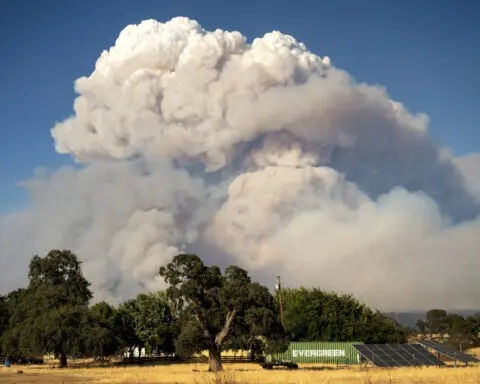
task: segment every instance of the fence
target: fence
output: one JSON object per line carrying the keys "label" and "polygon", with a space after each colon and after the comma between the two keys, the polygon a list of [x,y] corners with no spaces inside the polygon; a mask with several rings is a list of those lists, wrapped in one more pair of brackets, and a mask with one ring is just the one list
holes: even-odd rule
{"label": "fence", "polygon": [[[221,359],[222,363],[256,363],[265,361],[264,357],[259,355],[259,356],[253,359],[248,356],[238,355],[240,356],[222,356]],[[197,361],[200,362],[208,362],[208,357],[206,356],[200,356],[202,357],[197,357],[193,359]]]}
{"label": "fence", "polygon": [[[185,359],[173,356],[165,357],[135,357],[131,359],[123,357],[121,364],[141,364],[139,365],[148,364],[146,365],[155,364],[164,364],[187,363],[208,363],[208,356],[202,355],[199,356],[195,356]],[[259,356],[254,359],[249,358],[251,357],[245,356],[240,355],[238,356],[222,356],[221,359],[222,363],[259,363],[264,361],[263,356]]]}

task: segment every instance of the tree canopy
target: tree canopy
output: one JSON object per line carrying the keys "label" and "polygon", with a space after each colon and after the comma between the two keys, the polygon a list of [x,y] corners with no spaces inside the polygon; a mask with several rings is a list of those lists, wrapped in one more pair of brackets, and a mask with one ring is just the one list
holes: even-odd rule
{"label": "tree canopy", "polygon": [[43,259],[36,255],[32,258],[29,268],[29,284],[25,290],[19,292],[18,301],[12,309],[10,320],[10,328],[5,340],[6,352],[19,351],[23,353],[48,353],[52,352],[58,356],[62,367],[67,366],[67,354],[81,353],[84,347],[82,343],[86,324],[89,300],[93,297],[88,285],[90,285],[81,272],[80,263],[75,255],[69,251],[61,250],[52,250]]}
{"label": "tree canopy", "polygon": [[298,289],[283,289],[283,297],[286,329],[292,341],[359,341],[367,343],[388,343],[405,342],[406,338],[406,333],[395,321],[361,303],[351,295],[323,291],[317,288],[308,289],[303,287]]}
{"label": "tree canopy", "polygon": [[221,357],[221,352],[225,347],[241,349],[246,347],[259,337],[263,337],[267,339],[278,339],[284,336],[279,319],[277,308],[273,298],[266,287],[252,281],[245,270],[235,266],[227,267],[223,275],[217,266],[206,266],[198,256],[193,254],[182,254],[174,257],[168,265],[160,268],[160,274],[168,284],[167,294],[175,304],[180,314],[180,332],[176,345],[180,352],[187,355],[206,349],[209,351],[209,370],[214,371],[222,370]]}
{"label": "tree canopy", "polygon": [[[7,297],[0,295],[0,342],[3,338],[3,336],[8,329],[9,323],[9,311]],[[0,353],[4,352],[3,351],[3,347],[1,341],[0,343]]]}
{"label": "tree canopy", "polygon": [[93,305],[88,314],[88,321],[84,331],[85,352],[94,357],[95,358],[103,359],[114,354],[119,350],[121,342],[120,337],[118,319],[118,314],[115,308],[106,302],[102,301]]}
{"label": "tree canopy", "polygon": [[174,352],[174,338],[177,331],[173,302],[167,296],[165,292],[140,293],[136,298],[128,300],[120,305],[119,310],[119,320],[122,325],[121,339],[124,346],[128,346],[133,352],[133,348],[146,348],[147,352],[165,352],[169,353]]}

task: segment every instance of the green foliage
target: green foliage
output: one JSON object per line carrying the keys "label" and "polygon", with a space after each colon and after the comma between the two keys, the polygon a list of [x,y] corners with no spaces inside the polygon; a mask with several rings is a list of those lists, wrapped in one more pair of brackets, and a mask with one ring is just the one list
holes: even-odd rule
{"label": "green foliage", "polygon": [[181,358],[187,359],[196,353],[200,353],[205,349],[205,345],[208,345],[209,339],[204,333],[202,329],[202,325],[197,321],[185,315],[180,319],[181,329],[175,341],[175,351]]}
{"label": "green foliage", "polygon": [[469,316],[465,319],[466,324],[465,326],[467,337],[469,341],[469,345],[473,347],[477,347],[480,346],[480,314],[477,314]]}
{"label": "green foliage", "polygon": [[443,335],[448,327],[447,314],[446,310],[440,309],[430,309],[426,314],[426,326],[432,334],[439,334]]}
{"label": "green foliage", "polygon": [[260,336],[270,339],[276,339],[283,336],[276,305],[268,289],[257,283],[252,282],[246,271],[236,266],[231,266],[226,269],[223,275],[217,266],[206,266],[197,255],[189,254],[182,254],[174,257],[171,263],[164,267],[160,268],[160,274],[169,285],[167,292],[168,296],[175,304],[175,308],[180,314],[180,332],[176,344],[177,350],[184,356],[200,350],[208,349],[210,357],[210,370],[216,371],[221,370],[220,351],[226,348],[233,349],[247,348]]}
{"label": "green foliage", "polygon": [[378,311],[373,312],[367,308],[367,315],[366,330],[363,336],[360,340],[366,343],[403,343],[407,342],[407,338],[408,330],[402,327],[394,320],[385,316]]}
{"label": "green foliage", "polygon": [[137,346],[142,347],[143,343],[136,332],[135,309],[134,300],[130,300],[121,304],[117,312],[116,323],[118,331],[118,337],[122,348],[129,347],[133,354],[133,348]]}
{"label": "green foliage", "polygon": [[416,327],[417,327],[421,335],[422,334],[426,334],[427,330],[427,325],[425,321],[420,319],[416,322]]}
{"label": "green foliage", "polygon": [[447,343],[458,349],[462,349],[480,346],[480,316],[469,316],[465,318],[460,314],[448,314],[445,318],[444,331],[448,336]]}
{"label": "green foliage", "polygon": [[3,341],[6,331],[7,333],[9,322],[9,313],[8,306],[7,297],[3,296],[0,295],[0,356],[4,354],[3,351]]}
{"label": "green foliage", "polygon": [[76,354],[84,352],[85,348],[83,341],[84,328],[87,323],[88,309],[88,303],[92,295],[89,289],[89,284],[81,272],[80,263],[74,254],[69,251],[52,250],[43,258],[35,256],[31,259],[29,274],[30,281],[27,288],[15,296],[16,303],[10,316],[10,328],[4,344],[8,353],[19,352],[25,354],[53,352],[60,357],[60,365],[65,367],[67,354]]}
{"label": "green foliage", "polygon": [[456,314],[448,314],[445,319],[444,328],[445,332],[449,334],[449,343],[457,348],[463,348],[469,341],[467,323],[463,316]]}
{"label": "green foliage", "polygon": [[118,323],[121,328],[121,338],[123,345],[131,347],[136,346],[146,347],[148,353],[155,351],[174,352],[174,337],[176,333],[176,320],[174,316],[174,307],[173,303],[167,296],[165,292],[155,292],[153,293],[144,293],[140,294],[135,298],[122,303],[119,309]]}
{"label": "green foliage", "polygon": [[7,329],[8,323],[7,297],[2,295],[0,295],[0,335]]}
{"label": "green foliage", "polygon": [[350,295],[322,291],[316,288],[308,289],[302,287],[298,289],[283,289],[283,296],[286,328],[293,341],[350,341],[354,340],[369,343],[402,342],[406,339],[405,331],[393,320],[383,315],[377,311],[373,311]]}
{"label": "green foliage", "polygon": [[92,293],[89,289],[90,284],[84,277],[81,271],[80,262],[75,254],[68,250],[51,250],[43,259],[36,255],[32,259],[30,263],[29,274],[30,283],[29,288],[30,291],[42,290],[47,287],[51,289],[50,293],[55,302],[54,304],[59,307],[64,304],[75,305],[87,305],[92,297]]}
{"label": "green foliage", "polygon": [[3,331],[0,337],[0,347],[3,355],[16,356],[20,356],[19,343],[19,330],[14,328],[14,322],[13,315],[20,304],[25,292],[25,289],[18,289],[9,293],[8,295],[3,297],[2,314]]}
{"label": "green foliage", "polygon": [[438,334],[443,338],[448,338],[444,341],[458,349],[462,349],[480,346],[480,314],[467,316],[466,318],[458,314],[450,313],[442,309],[430,309],[426,315],[426,321],[420,320],[416,324],[421,334],[431,337]]}
{"label": "green foliage", "polygon": [[88,354],[101,359],[112,355],[119,351],[120,346],[119,331],[117,325],[117,310],[106,302],[99,302],[92,307],[88,315],[88,322],[84,328],[84,338],[85,350],[88,351]]}

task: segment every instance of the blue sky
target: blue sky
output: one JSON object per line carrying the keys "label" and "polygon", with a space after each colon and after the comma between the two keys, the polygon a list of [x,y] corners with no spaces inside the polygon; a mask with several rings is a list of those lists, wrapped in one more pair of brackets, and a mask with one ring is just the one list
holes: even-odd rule
{"label": "blue sky", "polygon": [[409,0],[249,1],[230,2],[224,1],[81,0],[0,0],[0,120],[1,140],[0,163],[0,214],[24,208],[28,201],[26,194],[18,185],[19,181],[30,178],[37,167],[56,169],[64,164],[72,164],[71,157],[55,153],[50,131],[55,122],[67,117],[73,112],[74,80],[91,73],[101,51],[113,45],[119,33],[126,25],[150,18],[166,21],[175,16],[186,16],[196,19],[207,29],[239,30],[250,40],[273,30],[291,34],[319,56],[329,56],[336,66],[346,70],[360,81],[385,86],[393,99],[401,101],[413,112],[425,112],[431,117],[431,137],[442,145],[451,147],[457,155],[480,151],[480,131],[478,124],[480,113],[480,76],[477,69],[480,61],[480,2],[473,0],[446,1],[440,0]]}

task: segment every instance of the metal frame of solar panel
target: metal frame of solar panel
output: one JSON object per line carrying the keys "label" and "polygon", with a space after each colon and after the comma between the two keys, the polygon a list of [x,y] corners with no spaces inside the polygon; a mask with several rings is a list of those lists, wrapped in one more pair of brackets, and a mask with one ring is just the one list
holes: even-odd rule
{"label": "metal frame of solar panel", "polygon": [[453,347],[436,341],[428,340],[419,340],[418,343],[426,347],[433,349],[442,354],[452,359],[457,360],[464,363],[475,362],[480,362],[480,361],[474,357],[454,348]]}
{"label": "metal frame of solar panel", "polygon": [[355,344],[353,346],[362,356],[373,364],[378,367],[395,367],[418,366],[444,366],[445,364],[428,351],[426,348],[418,344]]}

